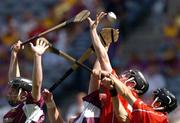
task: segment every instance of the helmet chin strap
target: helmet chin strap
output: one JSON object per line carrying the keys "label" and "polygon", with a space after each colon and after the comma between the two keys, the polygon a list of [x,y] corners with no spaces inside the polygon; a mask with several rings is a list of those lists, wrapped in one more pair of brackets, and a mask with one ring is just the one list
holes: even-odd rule
{"label": "helmet chin strap", "polygon": [[159,110],[159,111],[164,109],[164,107],[155,107],[154,104],[158,101],[159,97],[156,97],[152,104],[150,105],[152,106],[154,110]]}
{"label": "helmet chin strap", "polygon": [[19,97],[22,91],[21,87],[20,89],[19,87],[18,96]]}
{"label": "helmet chin strap", "polygon": [[22,92],[22,88],[20,88],[18,93],[18,97],[20,101],[23,101],[27,99],[26,96],[20,96],[20,95]]}

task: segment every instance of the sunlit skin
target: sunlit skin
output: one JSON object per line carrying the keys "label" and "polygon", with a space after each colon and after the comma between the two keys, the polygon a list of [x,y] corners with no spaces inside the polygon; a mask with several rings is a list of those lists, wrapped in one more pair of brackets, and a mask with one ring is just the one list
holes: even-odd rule
{"label": "sunlit skin", "polygon": [[[118,76],[118,79],[123,83],[129,88],[132,90],[136,91],[134,88],[136,85],[135,81],[133,79],[131,80],[127,78],[127,77],[122,74],[123,75]],[[101,84],[106,87],[106,88],[111,89],[113,88],[113,84],[110,78],[106,77],[108,78],[105,77],[102,82]],[[153,103],[149,106],[151,107],[155,110],[157,110],[157,108],[161,107],[161,101],[160,103],[157,99],[156,103],[155,101],[153,105]],[[104,81],[106,82],[103,82]]]}
{"label": "sunlit skin", "polygon": [[[136,91],[134,89],[134,88],[136,84],[134,81],[128,81],[128,78],[122,75],[118,76],[119,80],[132,90]],[[112,83],[101,83],[102,85],[109,89],[111,89],[112,88],[112,84],[111,86]],[[111,88],[109,88],[109,87],[110,87]]]}
{"label": "sunlit skin", "polygon": [[[119,80],[126,85],[127,87],[129,87],[130,89],[135,91],[134,87],[136,86],[136,83],[132,81],[127,81],[128,79],[127,77],[123,76],[123,75],[119,76]],[[152,107],[154,110],[156,110],[156,108],[161,107],[161,102],[157,101],[154,104],[152,102],[150,107]],[[126,81],[127,81],[127,82]],[[153,105],[152,105],[153,104]]]}
{"label": "sunlit skin", "polygon": [[18,95],[19,92],[17,88],[13,86],[9,86],[7,94],[7,99],[9,103],[11,106],[15,106],[19,104],[20,100],[19,96]]}
{"label": "sunlit skin", "polygon": [[26,97],[27,92],[22,90],[19,94],[19,89],[18,91],[17,87],[10,85],[8,89],[7,96],[6,97],[8,101],[8,102],[11,106],[15,106],[26,100],[25,95]]}
{"label": "sunlit skin", "polygon": [[[105,76],[102,80],[101,85],[102,85],[108,89],[110,90],[113,89],[113,84],[114,86],[113,80],[112,82],[110,75],[111,77],[111,73],[109,73],[105,71],[103,71],[99,72],[98,70],[94,70],[93,72],[96,77],[97,75],[97,77],[101,74],[105,75]],[[118,80],[123,83],[129,88],[134,91],[137,91],[133,88],[136,86],[136,83],[133,77],[128,77],[124,74],[122,74],[118,76]],[[161,107],[161,102],[159,102],[158,100],[154,102],[154,105],[152,102],[151,107],[155,110],[157,110],[157,108]]]}

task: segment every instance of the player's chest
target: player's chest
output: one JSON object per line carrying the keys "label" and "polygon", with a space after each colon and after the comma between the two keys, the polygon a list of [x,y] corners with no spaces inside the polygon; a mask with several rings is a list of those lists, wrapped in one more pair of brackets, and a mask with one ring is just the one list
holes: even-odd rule
{"label": "player's chest", "polygon": [[22,110],[17,108],[13,108],[15,109],[12,109],[5,115],[3,119],[4,123],[21,123],[22,119],[23,121],[24,115],[23,117],[24,114]]}

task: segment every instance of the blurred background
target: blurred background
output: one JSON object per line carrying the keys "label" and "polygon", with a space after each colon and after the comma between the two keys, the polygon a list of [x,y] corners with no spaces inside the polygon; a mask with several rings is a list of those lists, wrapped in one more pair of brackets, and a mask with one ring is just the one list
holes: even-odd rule
{"label": "blurred background", "polygon": [[[112,27],[120,30],[120,35],[118,43],[110,45],[109,55],[113,66],[120,74],[124,70],[131,68],[138,68],[144,73],[150,85],[149,91],[143,96],[143,100],[148,103],[151,102],[151,94],[154,89],[161,87],[166,87],[175,94],[180,104],[180,0],[20,0],[1,0],[0,7],[0,90],[0,123],[2,120],[3,114],[9,110],[9,107],[5,98],[8,71],[10,58],[10,46],[18,40],[24,41],[28,38],[64,21],[74,16],[83,9],[87,9],[91,12],[90,16],[94,19],[97,12],[103,11],[107,12],[112,11],[117,15],[117,20],[114,22],[104,19],[97,29],[99,33],[103,27]],[[75,113],[74,105],[81,105],[81,97],[87,94],[90,75],[91,74],[81,68],[73,72],[54,92],[54,96],[56,103],[61,109],[64,118],[67,119]],[[78,59],[91,44],[91,40],[89,30],[89,26],[87,21],[72,25],[47,34],[46,37],[56,47]],[[50,53],[46,53],[43,57],[43,67],[44,77],[43,88],[49,88],[55,82],[70,68],[71,64],[70,62],[60,57]],[[19,58],[21,73],[23,77],[31,78],[32,76],[33,58],[31,50],[27,44],[25,49],[19,54]],[[170,123],[180,123],[180,108],[178,108],[169,115]],[[84,63],[92,68],[95,58],[95,57],[92,56]]]}

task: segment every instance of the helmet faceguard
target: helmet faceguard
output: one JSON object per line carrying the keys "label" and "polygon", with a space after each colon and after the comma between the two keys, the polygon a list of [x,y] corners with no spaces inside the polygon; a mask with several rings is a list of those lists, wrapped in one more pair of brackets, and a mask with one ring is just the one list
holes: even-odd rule
{"label": "helmet faceguard", "polygon": [[22,100],[20,100],[20,96],[23,90],[24,91],[30,92],[32,89],[32,81],[28,79],[21,77],[16,77],[16,78],[8,82],[8,85],[9,83],[11,89],[8,95],[7,94],[7,99],[9,103],[11,106],[15,106],[19,104]]}
{"label": "helmet faceguard", "polygon": [[[168,113],[174,110],[177,106],[177,100],[175,96],[165,88],[160,88],[162,89],[158,89],[153,92],[154,94],[154,102],[153,100],[152,106],[154,109],[155,110],[161,111],[164,112],[168,112]],[[156,107],[155,104],[158,102],[160,102],[160,106]]]}
{"label": "helmet faceguard", "polygon": [[21,77],[16,77],[15,79],[11,80],[8,84],[17,88],[18,89],[23,88],[21,89],[28,91],[29,93],[32,89],[32,81],[28,79]]}
{"label": "helmet faceguard", "polygon": [[131,70],[126,71],[120,76],[125,77],[129,80],[125,81],[125,85],[127,82],[131,82],[135,83],[133,87],[136,91],[138,95],[142,95],[148,90],[149,86],[149,85],[144,76],[140,71],[135,69],[131,69]]}

